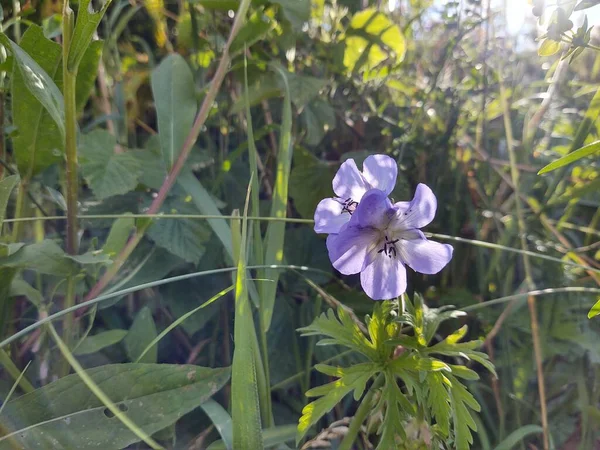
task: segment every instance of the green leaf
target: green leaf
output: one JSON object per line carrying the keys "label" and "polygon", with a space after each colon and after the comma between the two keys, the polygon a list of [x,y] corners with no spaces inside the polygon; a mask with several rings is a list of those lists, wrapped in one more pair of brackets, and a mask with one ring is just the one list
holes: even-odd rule
{"label": "green leaf", "polygon": [[348,368],[335,367],[323,365],[317,365],[316,368],[320,371],[328,375],[338,377],[339,379],[331,383],[314,388],[310,390],[305,394],[310,397],[320,396],[320,398],[310,403],[303,408],[301,417],[298,424],[296,438],[296,444],[300,441],[314,424],[344,398],[348,394],[354,390],[354,399],[359,399],[364,392],[366,384],[371,377],[377,372],[378,366],[371,363],[358,364]]}
{"label": "green leaf", "polygon": [[588,318],[590,319],[597,316],[598,315],[600,315],[600,296],[597,301],[592,307],[588,313]]}
{"label": "green leaf", "polygon": [[590,144],[576,150],[547,165],[538,172],[538,175],[544,174],[557,169],[565,166],[583,158],[594,154],[600,151],[600,140]]}
{"label": "green leaf", "polygon": [[471,414],[470,410],[476,411],[480,411],[480,406],[474,398],[462,384],[454,377],[450,375],[446,375],[451,384],[450,391],[450,403],[452,407],[452,412],[454,431],[455,448],[458,450],[469,450],[470,446],[473,442],[473,438],[471,430],[477,432],[477,426]]}
{"label": "green leaf", "polygon": [[233,440],[232,419],[228,412],[218,403],[211,399],[199,405],[207,415],[221,436],[222,441],[217,441],[209,446],[209,449],[216,450],[214,449],[233,450]]}
{"label": "green leaf", "polygon": [[561,47],[560,42],[549,39],[544,39],[541,44],[538,50],[538,55],[546,57],[551,56],[559,52]]}
{"label": "green leaf", "polygon": [[125,245],[132,231],[135,230],[135,220],[131,217],[120,217],[113,224],[102,250],[104,253],[111,257],[118,255]]}
{"label": "green leaf", "polygon": [[328,84],[328,80],[305,75],[301,75],[294,73],[285,71],[281,71],[282,77],[279,78],[279,85],[284,94],[289,87],[290,98],[293,104],[300,110],[306,106],[309,102],[317,97],[322,89]]}
{"label": "green leaf", "polygon": [[49,240],[45,240],[40,242],[26,245],[20,244],[12,244],[7,247],[9,251],[8,255],[0,258],[0,266],[21,269],[30,269],[44,274],[62,276],[66,276],[71,275],[77,272],[77,265],[74,260],[68,258],[64,251],[53,241]]}
{"label": "green leaf", "polygon": [[230,53],[234,55],[249,47],[258,41],[264,39],[268,32],[272,30],[277,23],[262,11],[258,11],[254,12],[242,27],[232,43],[230,49]]}
{"label": "green leaf", "polygon": [[[89,390],[77,374],[72,374],[7,403],[3,418],[3,425],[7,434],[0,438],[0,449],[13,449],[14,441],[27,450],[106,448],[117,449],[126,447],[138,441],[137,437],[115,417],[105,407]],[[208,399],[229,380],[229,368],[212,369],[189,365],[143,364],[115,364],[93,368],[86,372],[92,379],[129,417],[149,435],[167,427]]]}
{"label": "green leaf", "polygon": [[235,300],[234,347],[231,388],[234,449],[239,450],[252,450],[264,448],[262,433],[261,420],[261,410],[259,402],[258,367],[262,363],[258,350],[258,345],[250,301],[248,297],[246,247],[247,249],[247,222],[248,198],[246,202],[243,220],[232,220],[232,239],[237,270],[235,281]]}
{"label": "green leaf", "polygon": [[[130,361],[136,361],[141,353],[145,350],[147,345],[156,337],[157,333],[156,326],[151,311],[147,306],[140,310],[135,319],[124,340],[125,347]],[[157,356],[158,350],[156,346],[146,353],[140,362],[145,363],[153,363],[157,361]]]}
{"label": "green leaf", "polygon": [[320,99],[315,99],[306,105],[301,114],[301,118],[303,122],[306,132],[305,141],[307,145],[316,146],[322,141],[327,132],[335,128],[336,124],[336,120],[335,111],[327,101]]}
{"label": "green leaf", "polygon": [[304,23],[310,19],[311,8],[311,4],[310,0],[271,0],[280,5],[286,18],[292,25],[296,31],[300,31]]}
{"label": "green leaf", "polygon": [[379,356],[377,349],[374,346],[367,338],[356,323],[352,319],[348,312],[347,313],[342,306],[337,311],[338,320],[333,310],[330,309],[315,319],[311,325],[299,329],[303,336],[320,335],[324,335],[330,338],[319,341],[318,345],[341,345],[357,351],[373,361],[377,361]]}
{"label": "green leaf", "polygon": [[152,72],[151,79],[152,90],[157,112],[158,128],[162,152],[167,170],[171,169],[176,161],[182,149],[187,136],[193,125],[197,109],[197,103],[194,93],[196,89],[192,72],[186,61],[178,54],[174,53],[165,58],[157,68]]}
{"label": "green leaf", "polygon": [[68,70],[75,71],[78,69],[86,51],[90,46],[95,32],[106,11],[113,0],[105,0],[99,11],[94,11],[90,0],[79,0],[77,16],[71,40],[71,44],[68,56]]}
{"label": "green leaf", "polygon": [[354,74],[364,72],[364,79],[367,80],[384,76],[389,73],[389,69],[385,67],[381,68],[382,64],[395,66],[403,61],[406,49],[406,44],[401,29],[384,14],[373,8],[368,8],[355,14],[352,18],[344,40],[345,45],[344,64],[349,74]]}
{"label": "green leaf", "polygon": [[386,371],[385,379],[385,383],[383,387],[379,403],[376,409],[384,408],[385,411],[379,431],[381,437],[376,450],[384,450],[397,448],[397,435],[401,440],[406,438],[403,427],[399,426],[408,412],[412,413],[412,407],[400,389],[394,376]]}
{"label": "green leaf", "polygon": [[315,210],[319,202],[324,198],[333,196],[332,183],[336,170],[329,165],[322,162],[307,150],[299,148],[294,151],[294,165],[290,175],[289,186],[289,193],[294,202],[294,206],[303,218],[313,218]]}
{"label": "green leaf", "polygon": [[525,425],[514,431],[507,437],[497,446],[496,445],[495,450],[509,450],[513,449],[513,448],[527,437],[533,434],[539,434],[543,433],[543,428],[537,425]]}
{"label": "green leaf", "polygon": [[127,330],[113,329],[86,337],[81,343],[72,353],[76,355],[85,355],[95,353],[107,347],[118,343],[122,341],[128,333]]}
{"label": "green leaf", "polygon": [[80,137],[81,170],[84,177],[98,199],[102,200],[117,195],[121,195],[131,191],[137,186],[139,177],[141,173],[141,166],[137,158],[129,152],[115,153],[115,148],[117,144],[115,137],[105,130],[98,129]]}
{"label": "green leaf", "polygon": [[12,191],[19,181],[19,175],[12,175],[0,181],[0,230],[1,230],[5,215],[6,210],[10,196]]}
{"label": "green leaf", "polygon": [[61,161],[64,144],[64,115],[63,98],[58,85],[62,84],[61,51],[60,45],[44,37],[41,27],[33,25],[25,32],[21,42],[22,48],[11,42],[7,45],[8,38],[2,39],[2,43],[12,49],[16,62],[13,73],[11,90],[12,98],[13,122],[19,132],[13,139],[14,153],[18,168],[23,177],[29,178],[50,165]]}
{"label": "green leaf", "polygon": [[[152,239],[156,244],[166,249],[173,254],[181,258],[190,263],[197,264],[205,252],[205,244],[209,239],[211,235],[210,231],[202,221],[190,219],[167,219],[156,218],[147,232],[148,237]],[[170,201],[166,207],[173,213],[198,213],[195,209],[190,210],[190,205]]]}
{"label": "green leaf", "polygon": [[[290,97],[290,91],[284,71],[278,66],[273,66],[279,73],[286,85],[285,94],[283,102],[282,122],[280,131],[275,182],[270,213],[270,217],[285,218],[287,214],[288,200],[288,186],[293,152],[292,137],[292,113]],[[264,261],[265,265],[279,265],[283,263],[284,242],[285,234],[285,221],[273,221],[268,224],[265,240],[266,244]],[[262,277],[273,281],[268,283],[261,283],[260,308],[265,330],[269,328],[273,311],[280,271],[273,269],[265,269]]]}
{"label": "green leaf", "polygon": [[450,383],[446,376],[440,372],[429,372],[426,379],[426,383],[428,390],[428,395],[426,396],[427,404],[431,411],[434,418],[442,433],[445,437],[448,437],[450,432],[450,418],[452,413],[448,391],[450,387]]}
{"label": "green leaf", "polygon": [[574,11],[578,11],[593,7],[599,4],[600,4],[600,0],[583,0],[575,6]]}

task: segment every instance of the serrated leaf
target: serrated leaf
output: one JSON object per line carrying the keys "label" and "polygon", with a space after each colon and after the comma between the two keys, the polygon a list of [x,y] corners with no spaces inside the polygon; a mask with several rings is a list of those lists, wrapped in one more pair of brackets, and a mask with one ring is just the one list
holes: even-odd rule
{"label": "serrated leaf", "polygon": [[428,395],[426,396],[427,404],[436,420],[436,424],[440,427],[440,431],[447,437],[450,431],[450,418],[452,413],[448,391],[450,384],[449,380],[441,372],[431,372],[427,374],[427,381]]}
{"label": "serrated leaf", "polygon": [[117,195],[121,195],[131,191],[137,186],[139,177],[142,172],[138,159],[129,152],[115,153],[115,148],[117,144],[115,137],[106,131],[98,129],[84,135],[80,139],[81,170],[84,177],[98,199],[102,200]]}
{"label": "serrated leaf", "polygon": [[[136,361],[149,344],[153,341],[157,334],[156,326],[151,311],[147,306],[140,310],[135,319],[124,340],[125,347],[130,361]],[[158,350],[155,346],[143,356],[140,362],[145,363],[156,363]]]}
{"label": "serrated leaf", "polygon": [[[336,368],[334,372],[343,375],[338,380],[311,390],[306,393],[307,396],[323,396],[310,403],[303,408],[301,417],[298,424],[296,438],[297,443],[303,438],[308,431],[321,417],[327,413],[349,393],[355,390],[355,398],[360,397],[364,391],[366,383],[377,372],[377,367],[372,364],[359,364],[346,369],[340,368]],[[321,365],[320,368],[331,373],[332,371],[329,367]]]}
{"label": "serrated leaf", "polygon": [[162,61],[158,67],[152,72],[151,79],[152,90],[157,112],[158,128],[161,147],[166,169],[170,170],[176,161],[182,149],[187,136],[193,125],[197,109],[197,102],[194,94],[195,86],[193,75],[189,66],[182,56],[176,53],[170,55]]}
{"label": "serrated leaf", "polygon": [[[58,450],[103,448],[117,449],[126,447],[138,441],[137,437],[115,417],[107,414],[105,406],[91,393],[78,375],[72,374],[7,403],[3,415],[4,436],[0,437],[0,449],[12,449],[15,443],[29,450],[44,450],[50,448]],[[208,399],[229,380],[229,368],[212,369],[189,365],[145,364],[114,364],[89,369],[87,373],[112,401],[118,404],[131,420],[149,435],[167,427]]]}
{"label": "serrated leaf", "polygon": [[379,404],[376,409],[384,408],[384,412],[383,419],[379,431],[381,436],[376,450],[384,450],[397,448],[397,439],[405,439],[406,435],[402,426],[403,419],[408,413],[412,414],[412,406],[400,389],[393,374],[386,372],[384,386],[383,386]]}
{"label": "serrated leaf", "polygon": [[[184,219],[164,219],[158,218],[153,221],[152,226],[148,229],[147,234],[156,244],[166,249],[173,254],[183,259],[188,262],[195,264],[199,262],[205,251],[205,244],[211,235],[209,230],[200,220]],[[188,210],[182,205],[177,205],[173,212],[185,213]]]}
{"label": "serrated leaf", "polygon": [[322,335],[332,338],[319,341],[319,345],[328,345],[332,344],[341,345],[352,349],[375,361],[379,358],[377,350],[364,334],[348,313],[344,311],[343,306],[337,309],[337,317],[333,310],[330,309],[315,319],[311,325],[299,329],[303,336]]}
{"label": "serrated leaf", "polygon": [[452,409],[454,432],[454,438],[455,442],[454,447],[458,450],[469,450],[470,446],[473,442],[473,437],[471,431],[477,432],[477,426],[471,414],[471,410],[478,412],[480,410],[480,406],[474,398],[460,382],[454,377],[447,375],[451,384],[450,391],[450,402]]}
{"label": "serrated leaf", "polygon": [[95,353],[109,346],[119,343],[124,339],[128,332],[127,330],[113,329],[111,330],[105,331],[85,338],[81,343],[73,352],[74,355],[85,355]]}

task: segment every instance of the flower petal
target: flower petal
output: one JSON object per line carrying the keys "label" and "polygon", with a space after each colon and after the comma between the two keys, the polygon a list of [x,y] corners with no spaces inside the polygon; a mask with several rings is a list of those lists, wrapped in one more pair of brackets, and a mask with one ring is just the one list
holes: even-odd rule
{"label": "flower petal", "polygon": [[383,254],[379,254],[370,265],[365,268],[361,273],[361,284],[366,294],[373,300],[386,300],[395,298],[406,292],[407,281],[406,270],[401,261],[397,258],[391,258]]}
{"label": "flower petal", "polygon": [[388,224],[395,211],[386,193],[378,189],[370,189],[363,197],[353,214],[354,222],[358,222],[359,226],[364,227],[370,227],[380,229],[384,229]]}
{"label": "flower petal", "polygon": [[369,188],[363,176],[359,171],[354,160],[352,159],[347,159],[340,167],[333,180],[333,190],[337,196],[345,200],[350,198],[358,203]]}
{"label": "flower petal", "polygon": [[355,226],[351,226],[351,222],[341,229],[339,234],[330,234],[327,239],[327,246],[331,263],[337,270],[346,275],[355,274],[361,271],[366,256],[369,251],[376,243],[376,231],[369,229],[365,229]]}
{"label": "flower petal", "polygon": [[443,244],[425,239],[418,239],[414,240],[402,241],[401,256],[404,262],[416,271],[425,274],[436,274],[444,268],[452,258],[453,251],[453,247],[447,244]]}
{"label": "flower petal", "polygon": [[414,198],[410,203],[404,202],[397,202],[394,206],[396,214],[391,226],[393,230],[397,231],[416,228],[421,228],[429,224],[435,216],[437,205],[437,200],[433,192],[427,185],[420,183],[417,187]]}
{"label": "flower petal", "polygon": [[319,203],[315,211],[314,219],[315,221],[314,231],[318,233],[338,233],[344,224],[345,224],[350,220],[351,216],[348,212],[342,212],[343,206],[339,200],[331,198],[326,198]]}
{"label": "flower petal", "polygon": [[371,188],[377,188],[389,195],[395,187],[398,170],[396,161],[392,158],[386,155],[371,155],[364,160],[363,167],[363,175],[366,181],[370,184]]}

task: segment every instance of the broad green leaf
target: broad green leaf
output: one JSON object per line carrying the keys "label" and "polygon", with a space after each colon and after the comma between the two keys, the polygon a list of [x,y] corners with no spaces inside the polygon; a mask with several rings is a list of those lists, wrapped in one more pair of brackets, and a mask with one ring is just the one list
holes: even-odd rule
{"label": "broad green leaf", "polygon": [[131,217],[120,217],[113,224],[102,250],[106,254],[111,257],[118,255],[125,245],[130,235],[135,228],[135,220]]}
{"label": "broad green leaf", "polygon": [[600,315],[600,298],[598,298],[597,302],[594,304],[588,313],[588,318],[590,318],[590,319],[599,315]]}
{"label": "broad green leaf", "polygon": [[232,239],[237,270],[235,278],[235,310],[234,333],[234,352],[233,356],[231,389],[233,429],[233,447],[237,450],[252,450],[264,448],[262,435],[261,416],[261,408],[259,403],[258,370],[257,366],[263,364],[257,350],[258,345],[251,306],[248,296],[246,251],[247,245],[247,224],[248,198],[246,202],[243,220],[232,220]]}
{"label": "broad green leaf", "polygon": [[317,146],[322,140],[327,133],[329,131],[335,128],[336,124],[336,119],[335,112],[329,103],[321,99],[315,99],[306,105],[301,114],[301,119],[306,130],[305,143],[311,146]]}
{"label": "broad green leaf", "polygon": [[115,137],[105,130],[98,129],[80,137],[81,172],[96,196],[100,200],[117,195],[122,195],[134,189],[138,183],[138,179],[141,174],[141,166],[138,159],[129,152],[115,153],[115,148],[117,144]]}
{"label": "broad green leaf", "polygon": [[95,353],[107,347],[118,343],[122,341],[128,333],[127,330],[113,329],[111,330],[105,331],[85,338],[81,343],[73,352],[74,355],[83,355]]}
{"label": "broad green leaf", "polygon": [[[190,219],[165,219],[157,218],[153,222],[147,232],[148,237],[153,240],[156,244],[166,249],[173,254],[181,258],[190,263],[197,264],[205,252],[205,244],[209,239],[211,235],[210,231],[202,221]],[[197,213],[197,210],[188,208],[190,205],[168,202],[167,209],[172,213]]]}
{"label": "broad green leaf", "polygon": [[294,206],[303,218],[313,218],[315,210],[318,204],[322,199],[333,196],[332,181],[336,172],[335,168],[322,162],[307,150],[299,148],[294,151],[294,164],[290,175],[289,186],[289,193],[294,202]]}
{"label": "broad green leaf", "polygon": [[538,50],[538,56],[551,56],[559,52],[561,47],[560,42],[549,39],[544,39],[541,44]]}
{"label": "broad green leaf", "polygon": [[[276,97],[281,95],[281,90],[278,79],[271,73],[265,73],[248,91],[248,100],[251,106],[254,106],[270,98]],[[245,98],[241,98],[234,102],[229,112],[230,115],[237,114],[245,109]]]}
{"label": "broad green leaf", "polygon": [[3,222],[5,217],[6,210],[11,193],[19,181],[19,175],[12,175],[0,181],[0,230],[1,232]]}
{"label": "broad green leaf", "polygon": [[[64,449],[90,449],[94,448],[117,449],[124,448],[140,440],[115,417],[105,407],[88,389],[77,374],[72,374],[7,403],[3,417],[3,425],[10,434],[0,437],[0,449],[12,449],[15,441],[27,450]],[[130,419],[150,435],[173,424],[181,417],[196,408],[218,391],[229,379],[229,368],[212,369],[189,365],[143,364],[113,364],[94,368],[87,371],[89,376]]]}
{"label": "broad green leaf", "polygon": [[561,167],[565,166],[585,157],[592,155],[596,153],[600,152],[600,141],[595,141],[597,142],[592,143],[570,153],[547,165],[538,172],[538,175],[544,174],[557,169]]}
{"label": "broad green leaf", "polygon": [[[141,353],[145,350],[147,345],[156,337],[157,333],[156,326],[150,308],[145,307],[140,310],[135,319],[124,340],[125,347],[130,360],[135,362]],[[140,362],[147,363],[153,363],[157,361],[157,356],[158,350],[156,346],[146,353]]]}
{"label": "broad green leaf", "polygon": [[286,18],[292,25],[296,31],[300,31],[304,23],[310,19],[311,9],[311,4],[310,0],[271,0],[280,5]]}
{"label": "broad green leaf", "polygon": [[388,66],[395,66],[403,61],[406,49],[405,39],[400,28],[389,19],[386,15],[374,8],[369,8],[355,14],[351,20],[350,25],[346,32],[344,41],[345,45],[344,64],[349,74],[355,74],[364,72],[364,79],[367,80],[387,75],[390,71],[387,67],[379,68],[384,63]]}
{"label": "broad green leaf", "polygon": [[13,138],[14,154],[19,170],[23,177],[29,178],[45,168],[62,160],[64,133],[64,115],[62,94],[58,86],[62,85],[61,46],[45,37],[40,27],[32,26],[24,33],[21,43],[22,49],[10,41],[16,62],[13,73],[11,90],[12,98],[13,122],[19,133]]}
{"label": "broad green leaf", "polygon": [[326,86],[328,82],[327,80],[306,75],[300,75],[295,73],[284,71],[280,71],[282,76],[278,79],[278,83],[284,95],[289,87],[289,97],[294,105],[300,110],[306,106],[309,102],[317,97],[322,89]]}
{"label": "broad green leaf", "polygon": [[514,431],[499,444],[494,450],[510,450],[512,449],[527,437],[533,434],[539,434],[543,433],[543,428],[538,425],[525,425]]}
{"label": "broad green leaf", "polygon": [[48,240],[26,245],[20,244],[12,244],[8,246],[9,251],[8,255],[0,258],[0,266],[21,269],[30,269],[45,274],[61,276],[67,276],[78,272],[78,266],[74,259],[68,257],[65,253],[54,241]]}
{"label": "broad green leaf", "polygon": [[91,43],[95,32],[106,11],[113,0],[105,0],[101,7],[98,11],[94,11],[91,0],[80,0],[79,2],[76,21],[71,41],[68,58],[68,67],[70,71],[75,71],[78,69],[86,51]]}
{"label": "broad green leaf", "polygon": [[[288,198],[288,188],[293,151],[292,134],[292,119],[291,96],[285,72],[278,66],[272,66],[278,71],[286,86],[283,103],[282,122],[279,138],[279,146],[275,180],[271,206],[270,217],[285,218],[287,214]],[[279,265],[283,263],[283,258],[285,231],[285,221],[273,221],[268,224],[265,240],[266,244],[264,261],[266,265]],[[266,331],[269,328],[273,311],[280,271],[273,269],[266,269],[263,277],[273,281],[268,283],[261,283],[260,308],[260,313],[263,317],[263,321]]]}
{"label": "broad green leaf", "polygon": [[171,169],[176,161],[182,149],[187,136],[193,125],[197,109],[197,103],[194,93],[196,89],[192,72],[186,61],[178,54],[171,54],[152,72],[151,79],[152,90],[157,112],[158,128],[162,152],[167,170]]}
{"label": "broad green leaf", "polygon": [[[20,278],[15,278],[10,285],[10,296],[14,297],[17,296],[21,296],[27,298],[32,304],[38,308],[40,308],[44,302],[44,298],[41,292],[34,288],[27,282]],[[2,270],[0,269],[0,275]]]}

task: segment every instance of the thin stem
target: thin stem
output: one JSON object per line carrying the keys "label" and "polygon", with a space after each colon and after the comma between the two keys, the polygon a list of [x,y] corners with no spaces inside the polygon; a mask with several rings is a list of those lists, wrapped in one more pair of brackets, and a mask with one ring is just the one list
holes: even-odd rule
{"label": "thin stem", "polygon": [[[524,218],[519,185],[519,172],[516,166],[517,162],[515,153],[512,126],[509,107],[506,93],[502,79],[502,74],[500,74],[500,96],[503,112],[505,129],[511,172],[515,201],[517,217],[517,222],[522,250],[527,252],[527,242],[526,238],[527,230]],[[528,303],[534,351],[534,355],[536,363],[541,419],[543,431],[543,446],[544,450],[549,450],[549,430],[548,423],[545,384],[543,372],[543,359],[535,299],[535,296],[528,296]],[[532,275],[531,263],[528,254],[522,254],[525,273],[525,281],[529,290],[534,290],[535,286]]]}
{"label": "thin stem", "polygon": [[77,254],[78,250],[77,222],[78,200],[78,186],[79,188],[77,165],[77,145],[76,86],[77,68],[69,69],[68,64],[68,59],[73,31],[74,15],[68,1],[65,0],[63,7],[63,84],[65,119],[66,184],[67,224],[67,238],[66,247],[69,254]]}
{"label": "thin stem", "polygon": [[[26,179],[22,179],[19,184],[15,206],[15,218],[19,218],[24,215],[25,199],[26,193],[28,189],[28,182]],[[23,222],[19,221],[16,221],[12,229],[12,235],[11,239],[13,243],[19,242],[22,236]]]}
{"label": "thin stem", "polygon": [[20,17],[19,17],[21,10],[20,0],[13,0],[13,9],[14,31],[14,37],[16,44],[20,43],[21,37]]}
{"label": "thin stem", "polygon": [[[74,312],[65,316],[62,334],[63,340],[69,349],[71,348],[74,340],[75,316]],[[67,280],[66,297],[65,295],[64,308],[67,309],[72,308],[76,303],[76,294],[75,290],[76,284],[76,280],[74,276],[70,276]],[[58,374],[62,377],[69,374],[70,366],[67,360],[63,360]]]}
{"label": "thin stem", "polygon": [[[196,141],[212,107],[215,99],[229,67],[230,61],[229,48],[245,20],[246,14],[250,5],[250,0],[243,0],[238,9],[230,34],[209,89],[206,95],[192,127],[184,143],[178,158],[165,179],[156,197],[147,211],[149,215],[158,213],[182,169]],[[110,282],[141,240],[145,232],[145,227],[141,227],[133,234],[122,252],[118,255],[110,269],[106,271],[100,279],[87,295],[86,299],[96,297]]]}
{"label": "thin stem", "polygon": [[363,399],[355,415],[351,421],[347,433],[338,448],[338,450],[351,450],[352,446],[358,435],[361,426],[371,411],[373,397],[378,388],[382,386],[385,380],[385,376],[382,371],[377,377],[373,384]]}

